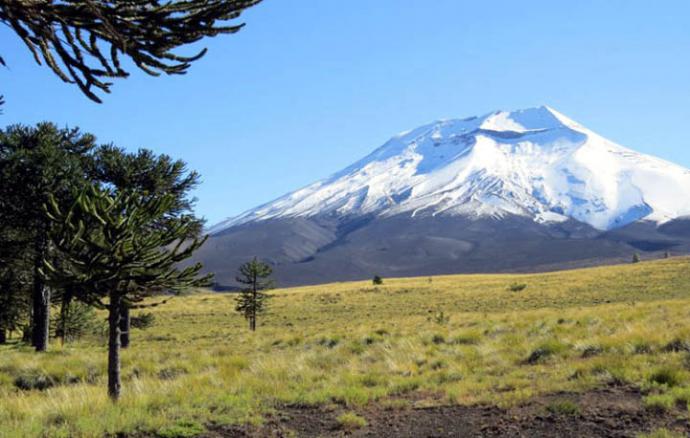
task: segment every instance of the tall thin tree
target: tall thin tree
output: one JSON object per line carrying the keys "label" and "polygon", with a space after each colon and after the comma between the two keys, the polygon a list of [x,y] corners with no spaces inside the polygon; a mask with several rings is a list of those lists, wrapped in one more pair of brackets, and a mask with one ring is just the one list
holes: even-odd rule
{"label": "tall thin tree", "polygon": [[193,221],[179,222],[173,227],[159,228],[151,226],[167,213],[175,201],[174,196],[145,197],[133,192],[112,194],[95,186],[89,186],[78,195],[76,202],[68,209],[63,209],[52,196],[46,207],[46,215],[53,223],[52,242],[62,255],[60,265],[53,264],[50,259],[45,259],[41,273],[52,284],[64,287],[77,286],[77,298],[84,302],[107,310],[109,331],[108,352],[108,394],[114,400],[120,399],[121,391],[120,347],[121,343],[120,321],[123,304],[130,308],[147,305],[141,303],[155,292],[165,291],[172,294],[194,287],[210,285],[211,276],[199,276],[201,263],[180,269],[179,263],[188,258],[202,245],[205,239],[187,240]]}
{"label": "tall thin tree", "polygon": [[245,286],[236,300],[237,301],[236,310],[242,314],[247,319],[251,332],[256,330],[257,315],[266,312],[266,302],[269,296],[265,291],[272,288],[274,284],[269,278],[272,274],[272,270],[271,266],[255,258],[239,267],[239,274],[236,278],[237,282]]}

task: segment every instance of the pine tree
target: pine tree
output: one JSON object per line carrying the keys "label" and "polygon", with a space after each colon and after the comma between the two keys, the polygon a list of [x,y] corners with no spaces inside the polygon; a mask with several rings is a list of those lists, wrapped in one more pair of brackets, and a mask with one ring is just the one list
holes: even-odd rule
{"label": "pine tree", "polygon": [[[191,56],[178,55],[176,50],[205,38],[238,32],[245,24],[232,24],[227,21],[237,19],[244,10],[258,3],[261,0],[173,0],[162,2],[155,0],[137,0],[42,1],[30,0],[0,0],[0,22],[12,29],[28,48],[38,64],[44,63],[64,82],[76,84],[87,97],[96,102],[101,101],[92,88],[110,93],[110,79],[128,77],[127,65],[134,65],[146,73],[155,76],[166,74],[185,74],[191,64],[205,54],[206,48]],[[121,57],[133,61],[123,65]],[[0,64],[4,65],[4,60],[0,56]]]}
{"label": "pine tree", "polygon": [[53,286],[66,287],[75,286],[78,300],[108,310],[108,393],[112,400],[119,399],[121,392],[120,357],[121,334],[120,329],[121,310],[124,304],[130,309],[161,304],[139,304],[157,292],[178,293],[187,289],[210,284],[210,276],[198,276],[202,266],[198,264],[179,269],[179,263],[190,257],[206,239],[186,239],[195,225],[193,221],[179,222],[172,227],[160,228],[152,226],[163,218],[176,200],[170,195],[147,197],[134,192],[112,193],[91,185],[81,192],[72,206],[64,210],[52,196],[46,207],[46,214],[53,224],[51,240],[62,256],[59,266],[48,259],[44,260],[41,273]]}
{"label": "pine tree", "polygon": [[273,282],[268,279],[272,273],[272,269],[269,265],[255,258],[239,267],[239,275],[235,278],[238,283],[245,285],[237,299],[236,311],[240,312],[248,321],[250,330],[255,332],[256,328],[257,315],[266,312],[266,302],[269,297],[265,292],[273,287]]}

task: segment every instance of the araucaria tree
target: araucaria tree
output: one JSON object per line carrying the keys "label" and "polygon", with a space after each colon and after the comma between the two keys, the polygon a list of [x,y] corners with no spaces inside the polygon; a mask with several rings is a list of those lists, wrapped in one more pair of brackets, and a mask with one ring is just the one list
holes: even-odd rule
{"label": "araucaria tree", "polygon": [[63,209],[53,197],[46,207],[46,214],[53,223],[51,241],[61,255],[59,264],[53,264],[50,259],[45,259],[41,272],[50,283],[64,287],[74,286],[79,300],[107,310],[109,333],[108,378],[108,394],[115,401],[121,393],[120,358],[120,319],[123,306],[130,308],[147,307],[140,302],[153,295],[165,292],[172,294],[191,288],[210,285],[210,276],[200,276],[201,265],[197,264],[183,268],[178,267],[180,263],[191,256],[206,239],[187,239],[196,223],[192,221],[179,221],[168,227],[154,227],[170,210],[175,202],[173,195],[145,196],[135,192],[121,192],[114,194],[95,186],[90,186],[82,191],[69,209]]}
{"label": "araucaria tree", "polygon": [[269,265],[254,258],[254,259],[242,265],[239,269],[239,274],[236,278],[236,281],[245,286],[238,297],[237,300],[236,310],[241,313],[248,320],[250,330],[255,332],[257,316],[266,311],[266,301],[269,297],[265,292],[273,287],[273,281],[269,279],[273,269]]}
{"label": "araucaria tree", "polygon": [[[205,49],[190,56],[176,54],[177,49],[207,37],[235,33],[244,26],[240,23],[231,23],[246,9],[256,4],[261,0],[171,0],[163,2],[156,0],[97,0],[75,1],[40,0],[0,0],[0,22],[10,27],[24,43],[38,64],[44,63],[64,82],[76,84],[83,93],[93,101],[100,102],[100,98],[95,94],[94,88],[109,93],[112,78],[124,78],[129,75],[121,61],[122,57],[130,61],[141,70],[151,75],[170,74],[184,74],[193,62],[205,55]],[[0,65],[5,63],[0,56]]]}
{"label": "araucaria tree", "polygon": [[[88,155],[95,146],[95,138],[91,135],[82,133],[77,129],[61,129],[51,123],[42,123],[34,127],[15,125],[0,131],[0,228],[0,243],[5,261],[1,267],[6,281],[19,281],[23,289],[31,295],[31,340],[37,351],[46,351],[48,347],[50,314],[50,306],[53,298],[50,290],[38,274],[43,259],[55,257],[48,241],[49,222],[43,212],[43,206],[51,194],[59,203],[69,205],[75,200],[73,194],[85,185],[85,167]],[[12,293],[17,297],[19,290],[15,287]]]}

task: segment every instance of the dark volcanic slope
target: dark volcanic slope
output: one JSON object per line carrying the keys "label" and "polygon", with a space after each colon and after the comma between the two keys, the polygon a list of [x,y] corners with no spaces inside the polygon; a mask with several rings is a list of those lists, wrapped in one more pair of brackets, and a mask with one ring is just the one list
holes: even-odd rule
{"label": "dark volcanic slope", "polygon": [[462,273],[548,270],[629,261],[636,251],[644,257],[660,257],[667,251],[676,254],[690,253],[690,220],[679,220],[657,227],[649,222],[639,222],[611,231],[602,233],[587,225],[573,220],[558,224],[539,224],[526,217],[512,216],[499,219],[486,218],[475,220],[459,217],[414,217],[402,215],[388,218],[362,218],[352,221],[323,218],[303,218],[260,221],[234,227],[212,236],[196,256],[196,260],[203,262],[207,271],[215,273],[218,287],[233,287],[238,265],[255,256],[274,264],[275,278],[280,286],[290,286],[372,278],[376,273],[385,277],[415,276]]}

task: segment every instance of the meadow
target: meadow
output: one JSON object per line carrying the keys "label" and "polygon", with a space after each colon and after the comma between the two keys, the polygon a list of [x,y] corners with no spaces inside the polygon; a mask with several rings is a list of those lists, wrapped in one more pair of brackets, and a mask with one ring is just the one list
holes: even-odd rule
{"label": "meadow", "polygon": [[662,411],[682,406],[686,417],[690,394],[690,258],[674,258],[658,261],[551,273],[511,275],[464,275],[384,280],[378,287],[367,281],[273,290],[268,314],[259,318],[258,331],[250,332],[244,319],[234,311],[234,295],[198,291],[151,310],[155,315],[155,325],[145,330],[133,330],[131,347],[123,352],[123,398],[114,405],[106,395],[106,339],[95,334],[64,346],[52,345],[49,353],[38,354],[15,340],[0,349],[0,437],[99,437],[119,434],[189,437],[201,434],[209,427],[247,423],[258,425],[285,406],[335,406],[344,412],[339,418],[344,428],[367,427],[355,413],[360,407],[379,403],[393,408],[409,403],[422,404],[515,406],[539,395],[562,391],[583,392],[617,383],[641,389],[647,408]]}

